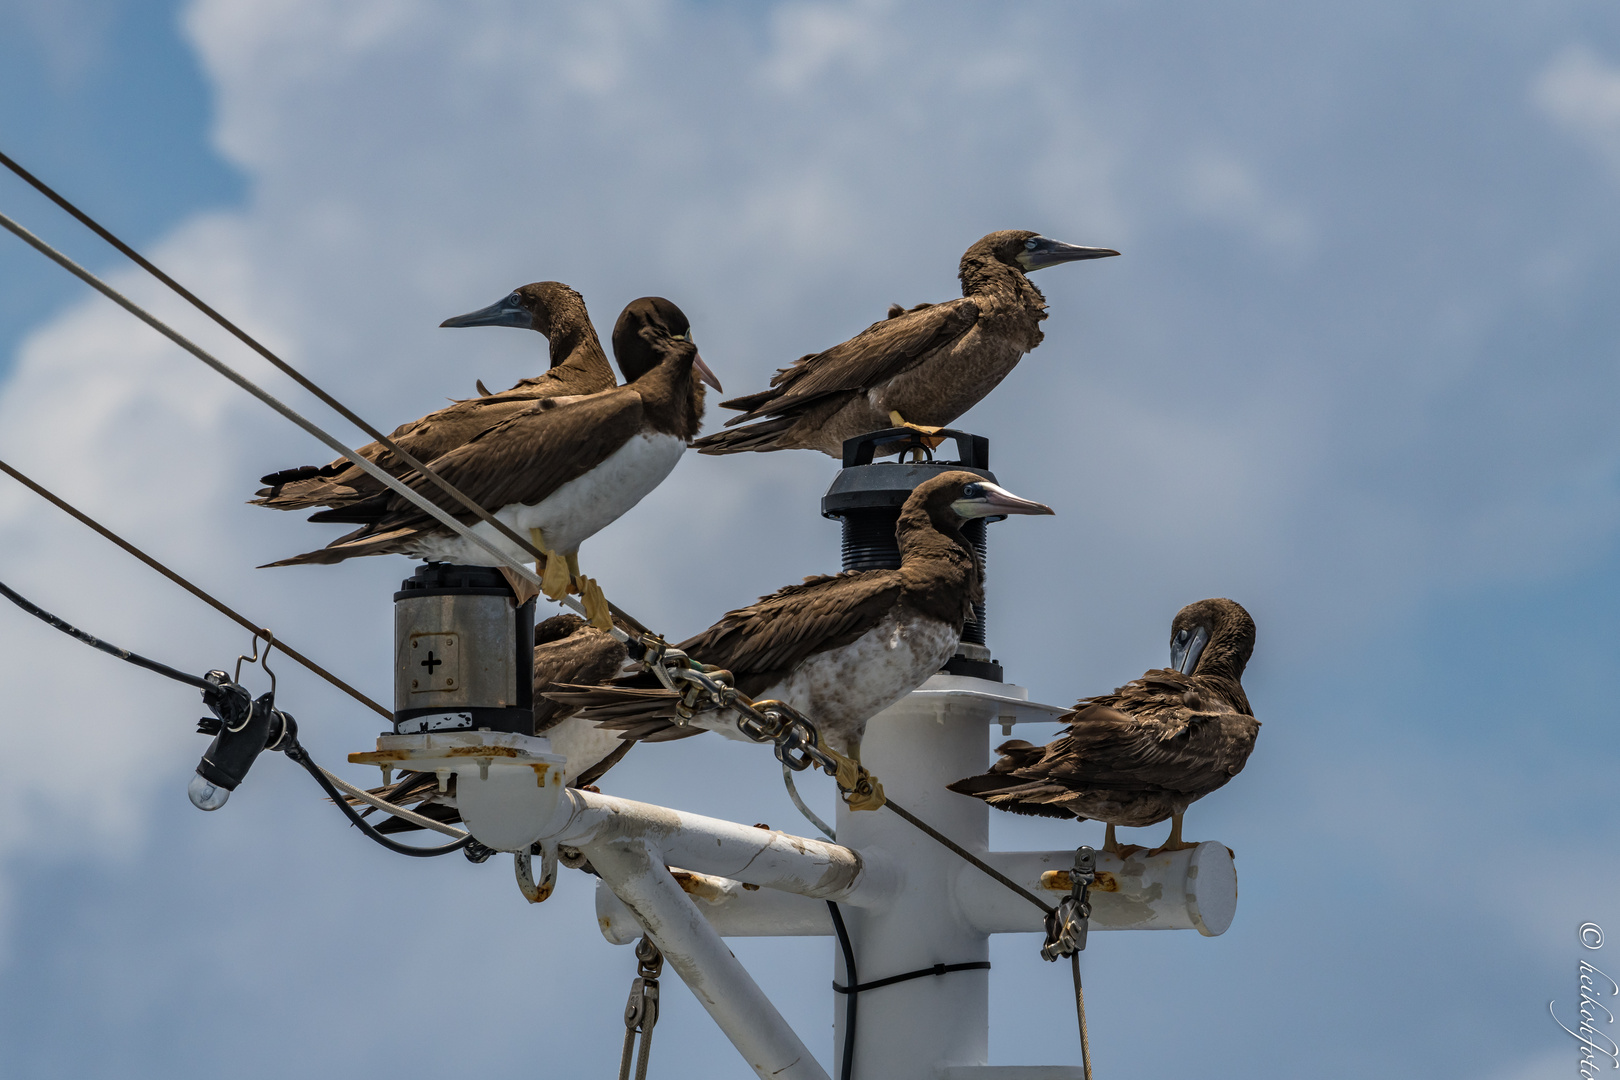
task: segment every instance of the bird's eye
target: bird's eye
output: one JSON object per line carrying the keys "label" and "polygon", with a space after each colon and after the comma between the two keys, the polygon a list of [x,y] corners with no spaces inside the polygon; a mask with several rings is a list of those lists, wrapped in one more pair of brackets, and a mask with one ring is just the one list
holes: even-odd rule
{"label": "bird's eye", "polygon": [[983,487],[980,483],[974,482],[965,485],[962,491],[962,496],[967,499],[975,499],[983,497],[984,492]]}
{"label": "bird's eye", "polygon": [[1031,238],[1025,241],[1025,246],[1026,250],[1033,251],[1039,246],[1037,238]]}
{"label": "bird's eye", "polygon": [[1191,632],[1189,629],[1184,628],[1176,634],[1176,646],[1185,646],[1191,638]]}
{"label": "bird's eye", "polygon": [[509,297],[507,303],[513,306],[521,307],[525,306],[523,303],[523,298],[520,293],[514,292]]}

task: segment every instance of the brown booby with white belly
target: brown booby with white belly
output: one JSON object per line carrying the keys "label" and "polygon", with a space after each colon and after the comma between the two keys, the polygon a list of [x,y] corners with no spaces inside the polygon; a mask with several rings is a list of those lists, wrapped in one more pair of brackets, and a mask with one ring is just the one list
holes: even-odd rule
{"label": "brown booby with white belly", "polygon": [[[778,699],[809,716],[830,748],[856,759],[867,720],[938,672],[956,651],[963,626],[982,594],[982,569],[960,526],[971,519],[1013,514],[1052,514],[1049,507],[1017,496],[971,473],[953,470],[928,479],[911,493],[900,514],[896,532],[902,559],[899,569],[863,570],[810,578],[729,613],[707,630],[677,646],[691,658],[732,672],[735,687],[752,699]],[[619,679],[610,687],[564,687],[546,694],[553,700],[581,708],[580,719],[597,720],[626,740],[662,741],[713,730],[741,739],[734,710],[699,712],[688,724],[679,723],[675,709],[679,696],[661,688],[650,672]]]}
{"label": "brown booby with white belly", "polygon": [[[537,399],[595,393],[615,386],[614,376],[580,294],[562,282],[548,281],[524,285],[489,307],[443,321],[442,327],[502,326],[535,330],[549,340],[551,368],[539,376],[522,380],[506,391],[488,395],[479,383],[481,397],[462,400],[394,429],[389,439],[420,461],[429,462],[526,409]],[[286,511],[348,505],[379,493],[383,486],[345,457],[323,466],[305,466],[272,473],[260,478],[265,485],[252,503]],[[398,477],[409,468],[379,443],[373,442],[356,451]],[[629,369],[619,357],[628,383],[645,368],[638,364]]]}
{"label": "brown booby with white belly", "polygon": [[1107,824],[1105,850],[1129,853],[1136,846],[1119,847],[1114,827],[1148,826],[1170,818],[1173,824],[1167,842],[1152,853],[1196,846],[1181,839],[1183,814],[1191,803],[1223,786],[1245,766],[1259,729],[1240,681],[1255,644],[1255,622],[1240,605],[1228,599],[1208,599],[1184,607],[1172,621],[1171,668],[1152,670],[1111,694],[1081,700],[1063,719],[1069,724],[1067,733],[1043,748],[1015,739],[997,748],[1001,757],[988,773],[951,783],[950,790],[980,798],[996,808],[1027,815],[1101,820]]}
{"label": "brown booby with white belly", "polygon": [[1114,249],[1069,245],[1026,230],[1004,230],[983,237],[965,252],[958,268],[964,297],[950,302],[899,309],[846,342],[802,358],[775,374],[769,390],[723,402],[723,407],[742,411],[721,430],[693,444],[702,453],[715,454],[807,448],[840,458],[845,439],[892,427],[906,427],[930,434],[951,423],[994,389],[1022,358],[1044,339],[1039,324],[1047,317],[1045,297],[1026,275],[1049,265],[1119,255]]}
{"label": "brown booby with white belly", "polygon": [[[614,336],[640,342],[660,359],[631,384],[583,396],[555,397],[528,402],[525,409],[428,463],[431,469],[547,554],[542,590],[555,601],[582,585],[592,623],[604,629],[612,626],[603,597],[580,579],[576,554],[580,543],[628,511],[668,475],[702,424],[704,381],[718,389],[718,381],[698,354],[679,309],[663,298],[643,298],[628,305]],[[357,556],[395,554],[472,565],[499,565],[494,557],[390,490],[364,500],[311,515],[311,521],[359,524],[363,527],[317,550],[268,564],[272,566],[338,562]],[[527,558],[525,553],[414,470],[400,479],[453,514],[515,561]]]}

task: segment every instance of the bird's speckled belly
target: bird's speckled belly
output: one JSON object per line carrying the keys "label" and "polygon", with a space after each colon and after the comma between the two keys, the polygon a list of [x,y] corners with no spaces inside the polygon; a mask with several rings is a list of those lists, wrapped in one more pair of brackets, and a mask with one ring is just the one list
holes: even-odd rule
{"label": "bird's speckled belly", "polygon": [[[768,688],[760,697],[782,700],[807,714],[834,748],[845,754],[858,745],[867,720],[922,684],[946,663],[957,647],[960,632],[945,623],[913,615],[902,621],[893,615],[849,645],[819,653],[804,661],[790,677]],[[740,739],[733,720],[717,729]]]}

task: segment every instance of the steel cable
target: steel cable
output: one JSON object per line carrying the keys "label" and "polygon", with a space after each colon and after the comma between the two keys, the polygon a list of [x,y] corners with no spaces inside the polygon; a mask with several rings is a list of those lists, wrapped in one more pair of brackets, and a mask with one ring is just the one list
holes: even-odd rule
{"label": "steel cable", "polygon": [[[1,459],[0,470],[113,543],[250,631],[262,635],[268,632],[188,580],[46,489]],[[393,714],[369,697],[289,646],[277,635],[275,639],[276,648],[293,660],[385,718],[392,721]]]}
{"label": "steel cable", "polygon": [[[0,151],[0,162],[97,235],[192,305],[396,456],[409,467],[434,483],[444,492],[538,561],[548,558],[529,541],[436,473],[430,466],[416,458],[235,324],[117,237],[10,157]],[[631,616],[609,603],[613,615],[639,633],[646,634],[648,629]],[[48,250],[35,246],[95,287],[101,287]],[[358,465],[362,464],[343,447],[339,450]],[[9,224],[12,231],[28,242],[35,243]]]}

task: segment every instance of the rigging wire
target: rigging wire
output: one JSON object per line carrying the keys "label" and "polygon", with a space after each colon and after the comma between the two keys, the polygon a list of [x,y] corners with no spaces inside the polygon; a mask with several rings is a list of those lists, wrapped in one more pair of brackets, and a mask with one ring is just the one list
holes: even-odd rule
{"label": "rigging wire", "polygon": [[[250,631],[263,635],[268,632],[188,580],[46,489],[1,459],[0,470],[113,543]],[[385,718],[392,721],[393,714],[369,697],[289,646],[278,635],[275,639],[276,648],[293,660]]]}
{"label": "rigging wire", "polygon": [[[453,515],[355,451],[137,305],[9,217],[0,212],[0,225],[77,277],[346,458],[381,483],[465,539],[477,544],[534,586],[540,586],[540,578],[529,566],[511,557],[461,522]],[[897,814],[999,882],[1049,914],[1052,907],[905,810],[886,802]],[[418,470],[517,545],[541,561],[545,555],[421,463],[417,462]],[[270,360],[370,434],[375,431],[257,343],[249,342]],[[246,335],[138,256],[136,261],[243,340]],[[2,153],[0,161],[66,209],[68,203]],[[614,617],[632,627],[638,637],[652,637],[644,626],[610,603]],[[379,434],[375,437],[410,463],[417,461]],[[562,602],[583,614],[583,605],[569,595]],[[134,258],[133,250],[119,242],[114,246]],[[74,208],[71,212],[81,221],[89,222],[88,216]],[[631,636],[615,626],[614,635],[626,640]],[[106,239],[112,235],[98,226],[92,227]]]}
{"label": "rigging wire", "polygon": [[[6,154],[0,152],[1,163],[108,243],[323,402],[363,431],[409,467],[435,484],[444,492],[539,562],[549,558],[535,546],[441,476],[428,465],[416,458],[235,324],[117,237]],[[639,633],[649,633],[646,627],[610,603],[612,615]],[[346,448],[338,448],[345,457],[364,467]],[[26,242],[29,238],[7,225]]]}

